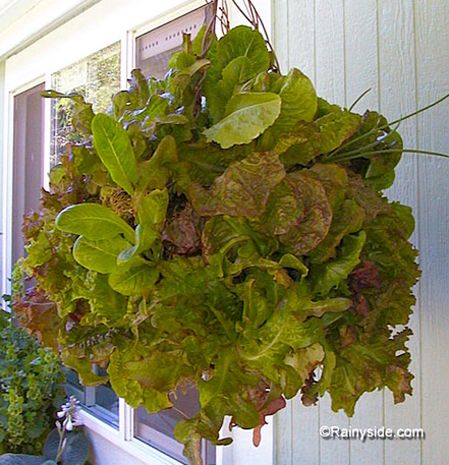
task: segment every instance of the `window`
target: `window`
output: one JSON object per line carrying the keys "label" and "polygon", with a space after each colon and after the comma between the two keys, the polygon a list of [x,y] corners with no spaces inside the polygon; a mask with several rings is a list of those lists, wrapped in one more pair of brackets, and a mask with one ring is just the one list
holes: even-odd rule
{"label": "window", "polygon": [[[65,368],[64,370],[66,377],[66,384],[65,389],[68,396],[72,395],[76,397],[80,402],[84,406],[93,414],[113,427],[119,429],[119,399],[111,388],[109,383],[96,387],[85,387],[80,384],[77,373],[73,370]],[[105,369],[97,369],[97,374],[104,374]]]}
{"label": "window", "polygon": [[[92,103],[95,112],[107,111],[113,94],[120,90],[120,43],[118,42],[93,54],[88,57],[57,72],[52,75],[52,88],[64,93],[76,92],[84,96],[87,102]],[[102,385],[95,388],[85,388],[79,384],[77,373],[67,369],[67,393],[75,396],[95,415],[114,427],[119,428],[119,400],[109,384]],[[77,143],[77,137],[73,136],[71,119],[73,110],[73,106],[70,100],[52,100],[51,139],[51,166],[57,164],[59,158],[68,143]],[[98,374],[102,374],[103,369],[97,368]]]}
{"label": "window", "polygon": [[[192,388],[188,388],[183,392],[180,388],[172,399],[173,403],[173,408],[154,414],[150,414],[142,407],[138,408],[135,413],[134,418],[135,423],[134,428],[135,437],[164,452],[181,462],[181,463],[188,464],[182,453],[183,446],[174,439],[174,429],[178,421],[186,417],[192,417],[199,411],[199,401],[197,391]],[[203,456],[203,460],[206,465],[211,465],[215,464],[215,448],[206,442],[204,442],[202,448]]]}
{"label": "window", "polygon": [[136,67],[141,69],[144,75],[148,77],[163,78],[168,68],[168,65],[171,54],[182,49],[183,33],[189,33],[192,39],[196,36],[205,22],[207,22],[213,13],[212,5],[205,5],[162,26],[140,36],[136,40]]}
{"label": "window", "polygon": [[[109,40],[102,37],[102,44],[95,53],[80,39],[76,45],[86,49],[85,58],[67,66],[72,52],[69,46],[65,48],[67,56],[60,60],[49,42],[36,54],[31,48],[23,52],[27,58],[21,62],[20,53],[10,61],[10,82],[5,89],[14,95],[13,122],[13,150],[8,151],[13,166],[8,168],[12,181],[13,199],[8,202],[8,218],[12,218],[12,225],[7,232],[10,238],[6,250],[13,249],[4,269],[24,253],[21,228],[23,214],[38,207],[39,193],[46,177],[45,169],[56,164],[69,143],[76,143],[78,138],[71,133],[73,108],[70,100],[43,100],[39,93],[46,88],[52,88],[64,93],[75,92],[82,94],[88,102],[93,104],[94,111],[107,111],[111,96],[119,90],[125,74],[129,74],[131,68],[140,67],[146,76],[163,77],[167,70],[169,58],[173,52],[181,49],[183,32],[188,33],[194,38],[201,29],[204,22],[209,20],[212,10],[211,5],[204,5],[203,0],[194,0],[179,6],[179,17],[148,32],[142,29],[125,39],[125,32],[135,31],[134,26],[142,20],[136,17],[131,24],[124,15],[117,19],[116,31],[123,27],[119,35],[109,33],[114,28],[108,24],[108,34],[111,45],[103,47]],[[118,398],[108,384],[94,388],[81,386],[76,372],[66,369],[68,395],[75,395],[85,406],[87,426],[100,435],[144,462],[159,464],[187,463],[182,453],[182,446],[174,438],[174,426],[184,415],[194,416],[199,406],[197,391],[192,389],[175,394],[173,408],[156,414],[150,414],[143,408],[133,409]],[[14,94],[17,77],[24,75],[45,76],[45,82],[19,94]],[[205,464],[216,465],[215,448],[204,442],[202,451]],[[105,27],[98,23],[98,37],[105,34]],[[70,37],[80,32],[67,28]],[[25,63],[32,63],[32,71],[28,72]],[[134,56],[127,55],[132,50],[136,50]],[[164,7],[159,7],[159,14],[163,13]],[[191,5],[198,8],[190,12]],[[97,18],[91,17],[92,25]],[[116,41],[122,34],[123,40]],[[49,68],[55,71],[48,74]],[[51,53],[46,53],[47,46]]]}
{"label": "window", "polygon": [[[94,111],[107,111],[111,96],[120,89],[120,44],[116,43],[88,57],[53,74],[51,81],[54,89],[64,93],[75,92],[84,96],[87,102],[92,103]],[[151,415],[143,408],[139,408],[132,412],[132,436],[184,464],[188,463],[182,453],[183,446],[174,439],[174,429],[177,422],[185,416],[194,416],[200,407],[197,392],[193,389],[189,389],[185,392],[179,391],[173,399],[174,408]],[[170,55],[182,47],[182,32],[188,32],[194,37],[200,29],[211,7],[206,5],[136,39],[137,65],[142,67],[147,76],[163,77],[167,70]],[[115,428],[119,429],[119,399],[108,384],[93,388],[81,386],[76,372],[67,369],[67,394],[76,396],[88,411]],[[71,120],[73,109],[71,101],[62,99],[52,102],[51,125],[51,165],[56,165],[67,144],[77,142],[77,136],[73,136]],[[215,448],[205,442],[203,446],[203,458],[207,465],[215,465]],[[158,46],[163,35],[164,45]],[[98,375],[105,371],[97,368]]]}
{"label": "window", "polygon": [[[120,49],[120,43],[117,42],[80,61],[53,74],[51,86],[54,89],[64,93],[75,92],[83,95],[86,101],[93,104],[94,112],[106,111],[113,95],[120,90],[120,68],[121,64]],[[71,100],[52,100],[52,111],[51,166],[53,166],[64,151],[66,144],[72,142],[77,142],[76,137],[68,139],[68,133],[72,132],[71,119],[73,108]]]}
{"label": "window", "polygon": [[[24,244],[22,232],[22,224],[24,215],[38,208],[41,188],[43,184],[44,140],[44,105],[39,93],[45,89],[42,83],[14,96],[14,128],[13,151],[13,184],[12,251],[12,257],[13,263],[24,255]],[[37,145],[35,141],[42,141]]]}
{"label": "window", "polygon": [[[204,23],[208,21],[213,13],[212,5],[209,4],[199,8],[176,19],[162,26],[137,37],[136,42],[136,67],[141,69],[145,77],[163,78],[167,71],[170,57],[175,52],[182,49],[183,33],[189,33],[192,39],[197,35]],[[191,388],[182,393],[180,389],[172,400],[174,404],[173,408],[154,414],[150,414],[142,407],[136,410],[134,416],[134,437],[158,449],[182,463],[188,463],[182,453],[182,446],[174,438],[174,429],[177,422],[186,416],[191,417],[195,415],[199,408],[199,400],[196,390]],[[202,448],[204,464],[211,465],[215,464],[215,447],[205,442]]]}

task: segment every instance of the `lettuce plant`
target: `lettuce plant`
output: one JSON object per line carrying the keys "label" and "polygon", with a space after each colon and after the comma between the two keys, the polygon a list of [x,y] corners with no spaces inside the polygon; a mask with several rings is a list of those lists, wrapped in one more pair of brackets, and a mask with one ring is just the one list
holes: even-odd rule
{"label": "lettuce plant", "polygon": [[380,114],[370,111],[360,115],[319,99],[310,80],[298,68],[281,75],[261,33],[242,25],[210,43],[204,30],[193,42],[186,36],[183,49],[172,56],[165,80],[145,79],[139,71],[133,71],[129,89],[113,96],[111,114],[95,114],[79,95],[47,91],[46,97],[71,99],[74,107],[74,129],[82,142],[70,145],[50,174],[51,190],[42,192],[41,210],[27,217],[24,227],[28,255],[20,265],[28,291],[15,295],[15,309],[25,326],[61,354],[64,364],[76,370],[84,384],[95,385],[107,381],[92,370],[94,364],[105,366],[115,392],[133,406],[143,405],[150,413],[171,407],[176,390],[194,386],[198,391],[201,408],[196,416],[180,421],[175,432],[192,464],[201,464],[199,448],[202,437],[220,446],[231,441],[218,435],[225,416],[231,417],[231,425],[253,430],[256,445],[266,416],[275,413],[299,393],[304,405],[314,404],[327,392],[334,408],[351,415],[361,394],[387,387],[399,403],[411,392],[410,356],[406,343],[412,331],[406,326],[415,300],[411,290],[419,275],[415,260],[417,253],[408,240],[415,225],[410,209],[383,196],[382,191],[394,182],[394,169],[401,157],[402,139]]}

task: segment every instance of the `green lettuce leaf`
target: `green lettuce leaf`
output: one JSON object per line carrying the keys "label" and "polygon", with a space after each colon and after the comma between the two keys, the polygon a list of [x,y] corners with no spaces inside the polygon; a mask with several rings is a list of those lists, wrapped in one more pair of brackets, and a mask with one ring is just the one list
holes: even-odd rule
{"label": "green lettuce leaf", "polygon": [[117,256],[130,245],[126,240],[119,236],[110,239],[95,241],[91,241],[82,236],[81,236],[74,242],[73,255],[76,261],[82,266],[90,270],[96,271],[100,273],[110,273],[115,270],[117,263]]}
{"label": "green lettuce leaf", "polygon": [[225,66],[222,72],[222,79],[215,83],[215,85],[207,95],[207,102],[212,119],[215,123],[221,120],[223,117],[225,110],[227,104],[233,95],[245,82],[254,77],[255,71],[253,64],[247,56],[240,56],[235,58]]}
{"label": "green lettuce leaf", "polygon": [[204,84],[204,92],[207,104],[211,114],[213,122],[217,123],[222,117],[224,109],[236,86],[241,85],[247,80],[268,69],[270,62],[270,58],[264,39],[260,33],[246,26],[237,26],[210,48],[208,55],[211,65],[208,70]]}
{"label": "green lettuce leaf", "polygon": [[118,262],[122,264],[127,262],[137,255],[150,249],[159,236],[164,224],[169,201],[167,188],[162,190],[156,189],[141,199],[137,209],[137,218],[139,222],[135,230],[135,245],[122,250],[118,258]]}
{"label": "green lettuce leaf", "polygon": [[129,194],[131,195],[134,190],[133,186],[137,180],[137,168],[135,156],[128,135],[121,125],[110,117],[104,114],[97,114],[92,121],[92,131],[94,138],[94,145],[98,154],[113,180]]}
{"label": "green lettuce leaf", "polygon": [[159,277],[159,273],[156,268],[149,265],[142,260],[135,258],[123,264],[119,264],[115,270],[110,274],[108,280],[109,286],[117,292],[126,296],[139,295],[146,292],[153,287]]}
{"label": "green lettuce leaf", "polygon": [[328,295],[331,290],[336,287],[345,280],[360,261],[360,255],[366,240],[366,233],[362,230],[357,236],[353,235],[349,235],[345,237],[335,259],[320,265],[311,266],[311,273],[314,284],[314,293],[320,295]]}
{"label": "green lettuce leaf", "polygon": [[145,194],[148,190],[159,189],[164,189],[170,177],[170,168],[172,164],[176,163],[178,159],[176,141],[172,136],[165,136],[160,142],[149,160],[143,161],[138,168],[139,172],[137,186],[137,191],[141,194]]}
{"label": "green lettuce leaf", "polygon": [[[366,344],[355,343],[341,350],[336,359],[336,363],[331,382],[328,389],[332,399],[332,409],[336,411],[342,409],[350,416],[354,414],[355,403],[363,393],[387,386],[393,391],[396,401],[402,401],[406,393],[411,395],[411,387],[410,383],[413,377],[407,369],[410,358],[406,344],[411,331],[407,330],[387,339],[379,339],[375,342]],[[398,352],[405,355],[397,357]]]}
{"label": "green lettuce leaf", "polygon": [[[73,280],[72,291],[68,296],[74,305],[72,309],[68,308],[62,309],[66,312],[75,313],[80,306],[83,310],[88,309],[87,313],[82,312],[81,317],[84,325],[95,325],[99,324],[112,325],[119,324],[126,312],[127,300],[120,294],[114,291],[110,286],[108,282],[108,276],[89,271],[82,277],[78,276]],[[62,313],[61,316],[67,316]]]}
{"label": "green lettuce leaf", "polygon": [[277,140],[273,150],[280,155],[280,159],[287,169],[296,165],[306,165],[319,155],[321,147],[321,135],[318,129],[314,123],[308,123],[304,121],[300,121],[287,133]]}
{"label": "green lettuce leaf", "polygon": [[335,257],[336,250],[342,240],[346,235],[358,232],[362,227],[365,217],[365,212],[354,200],[345,200],[339,209],[335,213],[329,232],[325,239],[310,253],[309,257],[313,263],[323,263]]}
{"label": "green lettuce leaf", "polygon": [[304,121],[309,122],[313,120],[317,109],[317,98],[315,90],[309,78],[296,68],[290,71],[278,93],[281,98],[282,102],[280,115],[273,126],[272,130],[276,133],[282,133],[291,131],[299,121]]}
{"label": "green lettuce leaf", "polygon": [[108,372],[111,384],[117,395],[126,398],[129,404],[136,407],[142,405],[150,412],[155,412],[173,406],[167,393],[174,389],[179,379],[187,373],[183,362],[184,358],[181,353],[168,353],[153,351],[148,356],[148,347],[133,343],[128,346],[123,347],[112,354]]}
{"label": "green lettuce leaf", "polygon": [[321,153],[327,154],[338,148],[347,140],[357,132],[361,124],[361,118],[360,116],[345,110],[338,109],[333,111],[315,121],[320,130],[321,136]]}
{"label": "green lettuce leaf", "polygon": [[225,117],[214,125],[204,131],[209,143],[213,141],[219,143],[221,147],[225,149],[237,144],[248,144],[260,135],[275,122],[279,115],[281,110],[281,99],[278,95],[271,93],[249,93],[237,94],[231,98],[226,107]]}
{"label": "green lettuce leaf", "polygon": [[128,241],[134,242],[134,230],[122,219],[108,208],[98,204],[92,203],[85,203],[70,206],[61,211],[56,218],[55,222],[58,229],[65,232],[81,235],[88,239],[93,241],[110,239],[122,233]]}

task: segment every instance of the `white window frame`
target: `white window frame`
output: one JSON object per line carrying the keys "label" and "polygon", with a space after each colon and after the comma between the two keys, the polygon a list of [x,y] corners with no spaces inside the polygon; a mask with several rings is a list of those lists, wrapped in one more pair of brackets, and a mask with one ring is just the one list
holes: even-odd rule
{"label": "white window frame", "polygon": [[[6,61],[5,74],[5,100],[3,186],[3,197],[2,212],[4,233],[0,238],[2,245],[2,293],[10,293],[9,272],[11,268],[12,225],[13,113],[14,96],[44,81],[47,88],[51,88],[51,77],[53,73],[116,42],[121,41],[121,87],[126,89],[128,77],[136,62],[135,45],[137,37],[165,24],[204,5],[204,0],[166,0],[143,6],[141,0],[102,0],[91,8],[59,27]],[[149,465],[181,465],[176,460],[134,437],[134,409],[119,399],[119,426],[118,430],[85,410],[82,414],[86,429],[92,433],[91,440],[95,442],[95,437],[101,437],[141,463]],[[238,430],[229,433],[228,428],[223,426],[223,435],[233,436],[234,442],[231,446],[217,448],[217,465],[274,465],[273,440],[273,426],[271,421],[263,428],[263,444],[256,450],[251,443],[251,432]],[[48,188],[48,173],[50,165],[51,115],[51,100],[45,99],[45,120],[44,187]],[[271,33],[271,0],[254,0],[270,36]],[[230,4],[230,20],[233,25],[245,22],[237,10]],[[91,40],[77,41],[83,27],[87,27]],[[31,16],[20,24],[20,28],[25,28],[37,19]],[[46,52],[38,60],[32,61],[40,45]],[[58,40],[66,40],[67,54],[57,44]],[[107,458],[104,463],[97,457],[97,465],[116,465]],[[111,5],[117,9],[116,13],[110,11]],[[97,18],[106,18],[103,25]],[[93,27],[100,30],[89,31]],[[131,14],[124,15],[125,10]]]}

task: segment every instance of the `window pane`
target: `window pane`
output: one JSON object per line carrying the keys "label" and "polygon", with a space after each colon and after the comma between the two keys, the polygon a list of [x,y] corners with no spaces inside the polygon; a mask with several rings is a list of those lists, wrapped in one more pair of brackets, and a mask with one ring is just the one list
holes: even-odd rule
{"label": "window pane", "polygon": [[[188,462],[182,453],[183,447],[174,437],[174,429],[178,421],[186,417],[191,417],[195,416],[199,409],[199,402],[197,390],[189,388],[184,393],[179,389],[176,396],[172,398],[174,407],[155,414],[149,414],[143,407],[137,408],[135,416],[135,436],[139,439],[169,455],[184,464],[188,464]],[[214,448],[210,446],[206,448],[206,443],[203,449],[205,464],[212,465],[215,463],[214,455],[215,457]]]}
{"label": "window pane", "polygon": [[[108,112],[111,102],[111,97],[120,90],[120,41],[93,54],[88,57],[57,72],[52,75],[52,88],[63,93],[75,92],[83,95],[87,102],[92,103],[94,112]],[[119,401],[109,384],[102,385],[95,388],[85,387],[79,383],[78,376],[73,370],[67,370],[67,381],[66,390],[69,395],[75,395],[89,411],[114,426],[118,427],[118,419]],[[52,116],[51,165],[55,165],[68,143],[76,143],[83,140],[74,133],[72,124],[73,106],[71,100],[52,100]],[[104,370],[96,368],[97,372],[102,375]]]}
{"label": "window pane", "polygon": [[[93,398],[88,405],[89,409],[97,416],[103,420],[116,427],[118,427],[119,419],[119,398],[112,389],[110,383],[108,383],[98,386],[92,390]],[[107,373],[105,369],[97,367],[95,367],[95,372],[100,375],[106,375]]]}
{"label": "window pane", "polygon": [[168,69],[169,60],[172,53],[182,49],[183,33],[187,33],[191,34],[192,39],[197,35],[203,24],[209,20],[213,11],[212,5],[206,5],[174,20],[137,38],[136,43],[136,63],[146,77],[154,77],[159,79],[163,78]]}
{"label": "window pane", "polygon": [[[87,102],[92,103],[95,112],[104,112],[109,109],[112,95],[120,90],[120,43],[118,42],[76,63],[65,68],[52,75],[52,88],[64,93],[77,92],[84,96]],[[71,121],[73,113],[73,105],[70,100],[52,100],[52,131],[51,164],[56,164],[67,143],[71,142],[75,143],[80,140],[73,132]]]}
{"label": "window pane", "polygon": [[74,396],[79,400],[81,404],[85,404],[85,388],[81,385],[79,381],[78,374],[73,370],[66,367],[62,367],[64,373],[66,377],[65,390],[67,396]]}
{"label": "window pane", "polygon": [[[119,424],[119,398],[112,389],[109,383],[95,387],[86,387],[80,384],[78,375],[74,370],[63,367],[66,377],[65,391],[68,396],[72,395],[76,397],[85,408],[91,413],[104,421],[117,428]],[[104,375],[106,370],[94,366],[94,370],[97,374]]]}
{"label": "window pane", "polygon": [[44,89],[44,84],[42,83],[14,97],[14,128],[13,151],[13,180],[12,257],[13,263],[24,254],[24,244],[22,230],[23,216],[31,211],[36,211],[39,205],[40,193],[43,182],[44,138],[44,103],[40,94]]}

